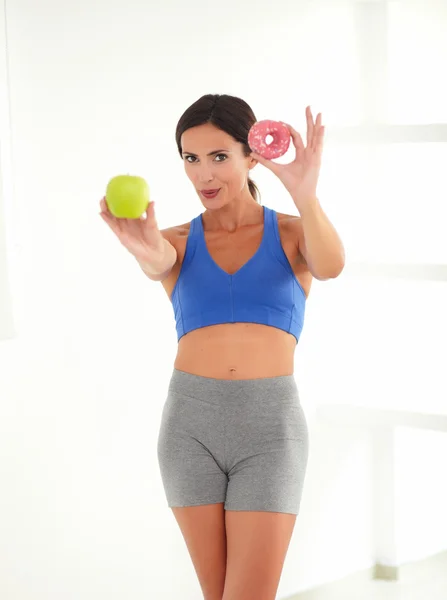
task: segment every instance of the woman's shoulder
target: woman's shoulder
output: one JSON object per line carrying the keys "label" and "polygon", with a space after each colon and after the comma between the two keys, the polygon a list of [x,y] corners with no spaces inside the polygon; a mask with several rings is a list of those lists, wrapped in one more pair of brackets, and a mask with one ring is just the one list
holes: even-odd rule
{"label": "woman's shoulder", "polygon": [[161,230],[160,231],[163,236],[170,241],[170,238],[175,238],[187,236],[189,232],[191,223],[187,222],[179,225],[175,225]]}
{"label": "woman's shoulder", "polygon": [[277,216],[278,228],[280,232],[281,236],[287,237],[291,236],[294,238],[299,235],[302,229],[301,218],[299,215],[291,215],[291,214],[276,212]]}
{"label": "woman's shoulder", "polygon": [[283,225],[292,223],[296,222],[300,220],[300,216],[298,215],[293,215],[285,213],[283,213],[275,211],[277,216],[278,224],[280,223]]}
{"label": "woman's shoulder", "polygon": [[160,231],[164,238],[172,244],[176,250],[178,255],[180,259],[182,259],[185,251],[187,239],[190,231],[191,222],[187,222],[182,224],[176,225],[160,230]]}

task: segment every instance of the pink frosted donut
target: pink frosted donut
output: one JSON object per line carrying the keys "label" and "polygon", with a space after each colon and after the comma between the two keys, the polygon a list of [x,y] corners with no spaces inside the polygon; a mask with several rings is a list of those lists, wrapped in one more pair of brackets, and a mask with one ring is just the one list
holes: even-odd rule
{"label": "pink frosted donut", "polygon": [[[290,131],[284,123],[271,120],[263,120],[255,123],[251,128],[248,135],[248,143],[252,151],[268,159],[278,158],[286,153],[290,144]],[[273,140],[269,145],[266,141],[268,135],[272,136]]]}

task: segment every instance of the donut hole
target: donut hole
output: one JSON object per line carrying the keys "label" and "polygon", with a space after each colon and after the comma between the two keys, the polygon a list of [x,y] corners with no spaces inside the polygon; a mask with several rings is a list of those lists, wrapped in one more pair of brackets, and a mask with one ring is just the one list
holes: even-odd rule
{"label": "donut hole", "polygon": [[268,134],[265,139],[266,144],[269,145],[273,142],[274,139],[272,135],[270,134]]}

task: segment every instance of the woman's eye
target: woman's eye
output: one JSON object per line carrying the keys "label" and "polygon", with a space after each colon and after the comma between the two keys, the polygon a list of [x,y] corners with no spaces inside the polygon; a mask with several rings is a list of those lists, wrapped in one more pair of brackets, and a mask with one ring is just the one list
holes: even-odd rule
{"label": "woman's eye", "polygon": [[[215,160],[218,162],[224,162],[228,157],[227,155],[223,154],[218,154],[217,156],[216,154]],[[190,155],[186,155],[188,156],[185,156],[185,160],[190,163],[192,163],[196,162],[196,157]]]}

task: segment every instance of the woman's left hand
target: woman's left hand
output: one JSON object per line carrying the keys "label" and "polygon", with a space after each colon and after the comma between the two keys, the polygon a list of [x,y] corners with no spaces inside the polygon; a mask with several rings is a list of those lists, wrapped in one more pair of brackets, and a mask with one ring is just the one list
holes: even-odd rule
{"label": "woman's left hand", "polygon": [[300,134],[289,124],[285,124],[289,129],[296,152],[295,159],[289,164],[280,164],[264,158],[256,153],[250,155],[274,173],[281,181],[291,195],[300,213],[307,205],[315,200],[317,196],[317,187],[319,176],[323,146],[323,141],[325,128],[321,124],[321,112],[317,116],[315,123],[309,105],[306,109],[307,129],[307,146],[305,147]]}

